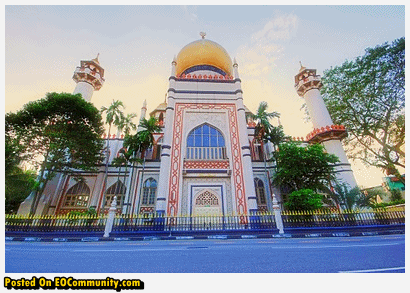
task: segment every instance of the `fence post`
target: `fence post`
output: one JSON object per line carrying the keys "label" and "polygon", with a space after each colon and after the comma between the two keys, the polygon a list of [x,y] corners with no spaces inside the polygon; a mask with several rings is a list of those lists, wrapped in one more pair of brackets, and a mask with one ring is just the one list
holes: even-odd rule
{"label": "fence post", "polygon": [[281,209],[275,199],[273,203],[273,208],[275,216],[276,227],[278,228],[280,234],[284,234],[284,228],[281,213]]}
{"label": "fence post", "polygon": [[109,237],[109,235],[112,230],[114,219],[116,211],[116,208],[117,196],[114,196],[113,200],[109,209],[108,217],[106,223],[105,227],[105,231],[103,237]]}

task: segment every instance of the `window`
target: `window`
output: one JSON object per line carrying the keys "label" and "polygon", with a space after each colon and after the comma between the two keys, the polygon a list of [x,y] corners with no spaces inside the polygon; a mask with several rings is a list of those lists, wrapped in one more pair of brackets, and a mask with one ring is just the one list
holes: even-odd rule
{"label": "window", "polygon": [[114,198],[114,196],[117,196],[117,208],[121,208],[122,206],[123,201],[125,193],[126,193],[126,188],[124,184],[120,181],[118,181],[106,190],[106,201],[105,206],[106,208],[110,207],[112,202]]}
{"label": "window", "polygon": [[226,158],[225,141],[223,136],[221,132],[215,128],[207,124],[203,124],[190,132],[187,138],[187,159],[202,160],[220,160]]}
{"label": "window", "polygon": [[219,201],[217,196],[214,194],[208,191],[205,191],[196,198],[195,204],[198,206],[217,206],[219,205]]}
{"label": "window", "polygon": [[90,193],[90,189],[87,185],[87,184],[83,182],[79,182],[73,186],[67,191],[64,203],[64,207],[70,207],[83,208],[87,207],[88,202]]}
{"label": "window", "polygon": [[143,187],[142,200],[141,204],[144,205],[154,205],[155,203],[155,197],[157,186],[157,181],[152,178],[148,178],[144,183]]}
{"label": "window", "polygon": [[265,190],[264,186],[263,181],[258,178],[254,178],[255,188],[255,189],[257,200],[258,207],[260,205],[266,205],[266,199]]}

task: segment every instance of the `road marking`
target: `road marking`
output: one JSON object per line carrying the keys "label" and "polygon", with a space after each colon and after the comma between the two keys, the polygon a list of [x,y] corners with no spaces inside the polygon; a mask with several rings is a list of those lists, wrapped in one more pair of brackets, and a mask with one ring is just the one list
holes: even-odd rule
{"label": "road marking", "polygon": [[388,271],[397,270],[403,270],[406,268],[404,267],[398,267],[394,268],[390,268],[374,269],[361,270],[345,271],[339,271],[339,273],[357,273],[374,272]]}
{"label": "road marking", "polygon": [[373,244],[349,245],[327,245],[309,246],[286,246],[276,247],[272,247],[270,248],[275,249],[279,248],[282,249],[282,248],[286,249],[293,248],[314,248],[318,249],[325,248],[340,248],[357,247],[361,247],[380,246],[385,246],[400,245],[400,243],[389,243],[387,244]]}
{"label": "road marking", "polygon": [[153,251],[163,251],[182,250],[186,250],[186,248],[167,248],[163,247],[165,248],[161,248],[137,249],[115,249],[97,250],[73,250],[73,252],[134,252]]}

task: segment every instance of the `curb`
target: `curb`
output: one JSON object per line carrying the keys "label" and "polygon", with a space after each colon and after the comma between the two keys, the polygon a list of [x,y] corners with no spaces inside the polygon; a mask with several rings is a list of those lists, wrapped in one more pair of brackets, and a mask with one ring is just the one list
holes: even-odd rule
{"label": "curb", "polygon": [[370,232],[352,232],[314,233],[274,234],[242,235],[206,235],[184,236],[146,236],[124,237],[69,237],[65,238],[47,237],[5,237],[6,242],[16,241],[23,242],[84,242],[127,241],[149,241],[172,240],[216,240],[239,239],[256,239],[263,238],[261,239],[273,238],[277,239],[284,238],[304,238],[337,237],[362,237],[384,235],[405,234],[404,228],[403,230],[374,231]]}

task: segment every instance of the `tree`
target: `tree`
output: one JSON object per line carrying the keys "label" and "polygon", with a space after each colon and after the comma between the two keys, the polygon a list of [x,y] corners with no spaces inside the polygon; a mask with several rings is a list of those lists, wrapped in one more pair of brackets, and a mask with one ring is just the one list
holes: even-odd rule
{"label": "tree", "polygon": [[95,166],[102,161],[101,151],[103,143],[100,138],[104,131],[100,113],[92,104],[84,100],[80,94],[74,95],[63,93],[48,93],[45,98],[26,104],[21,111],[6,114],[5,123],[6,136],[11,141],[17,142],[21,147],[21,159],[39,169],[38,181],[32,191],[33,201],[30,212],[31,214],[35,213],[41,195],[48,181],[58,172],[69,173],[76,169],[85,170],[95,170]]}
{"label": "tree", "polygon": [[122,102],[117,100],[117,101],[114,100],[108,108],[104,106],[100,108],[101,114],[106,113],[106,124],[108,124],[109,125],[107,138],[106,141],[106,147],[105,170],[104,182],[103,203],[103,209],[104,209],[106,202],[105,194],[108,177],[108,171],[110,152],[110,147],[109,142],[111,130],[112,125],[118,126],[121,125],[121,121],[123,120],[124,115],[120,108],[124,108],[124,106]]}
{"label": "tree", "polygon": [[391,174],[395,174],[404,183],[397,169],[399,167],[405,168],[405,125],[404,121],[405,95],[405,38],[400,38],[390,44],[386,43],[382,45],[366,49],[364,56],[359,57],[352,61],[346,61],[341,65],[325,71],[322,80],[323,84],[322,93],[326,104],[334,123],[343,125],[347,128],[349,135],[344,141],[348,149],[348,154],[350,158],[361,160],[366,164],[382,168]]}
{"label": "tree", "polygon": [[[133,159],[132,157],[133,164],[142,162],[143,168],[141,176],[141,180],[143,177],[145,166],[145,154],[146,150],[153,146],[154,142],[154,133],[158,133],[162,128],[158,125],[158,120],[154,117],[150,117],[148,120],[144,118],[140,120],[137,133],[134,135],[127,135],[124,140],[124,147],[127,148],[129,152],[133,154]],[[141,158],[138,161],[138,156]]]}
{"label": "tree", "polygon": [[277,164],[277,170],[273,182],[277,185],[293,191],[304,189],[313,189],[311,190],[321,189],[332,180],[335,179],[333,163],[334,164],[340,160],[335,155],[326,153],[324,147],[318,144],[308,145],[304,147],[299,144],[292,142],[281,144],[276,156]]}
{"label": "tree", "polygon": [[259,105],[256,114],[248,114],[248,117],[255,121],[257,124],[255,128],[255,136],[259,138],[261,141],[265,136],[265,134],[270,132],[271,131],[273,126],[270,124],[269,120],[275,117],[279,117],[281,115],[277,112],[267,112],[268,105],[267,102],[262,101]]}
{"label": "tree", "polygon": [[290,139],[290,137],[284,134],[283,127],[284,126],[280,125],[276,127],[273,126],[268,133],[266,133],[265,137],[266,141],[268,141],[272,143],[274,150],[274,152],[276,152],[280,145]]}
{"label": "tree", "polygon": [[288,195],[287,203],[286,201],[284,205],[287,209],[292,210],[314,210],[318,209],[322,207],[322,198],[323,196],[314,192],[313,190],[309,189],[303,189],[295,191]]}
{"label": "tree", "polygon": [[364,205],[370,206],[370,201],[371,197],[364,198],[367,197],[359,191],[361,190],[358,187],[350,189],[348,185],[344,183],[335,183],[334,186],[333,192],[330,194],[332,198],[336,203],[340,207],[345,210],[352,210],[360,205],[362,207],[366,206]]}
{"label": "tree", "polygon": [[[132,154],[125,149],[123,147],[119,152],[119,156],[112,161],[112,165],[116,167],[119,167],[118,180],[119,181],[122,166],[125,165],[124,181],[123,181],[125,185],[126,178],[126,174],[128,170],[128,164],[131,160],[131,156]],[[131,130],[136,130],[136,124],[131,120],[137,116],[135,113],[131,113],[124,116],[123,114],[117,126],[119,128],[118,129],[119,134],[123,129],[126,136],[130,134]],[[116,191],[115,190],[116,194],[118,194],[118,190],[121,186],[119,184],[118,187]]]}
{"label": "tree", "polygon": [[137,114],[133,113],[130,113],[125,116],[122,116],[117,126],[118,126],[119,131],[124,130],[125,135],[129,135],[131,131],[132,130],[136,131],[136,125],[132,120],[137,117]]}
{"label": "tree", "polygon": [[25,171],[18,167],[16,167],[13,171],[6,174],[5,177],[5,213],[16,213],[20,205],[27,197],[36,185],[36,176],[35,172],[31,170]]}
{"label": "tree", "polygon": [[398,189],[393,189],[392,191],[391,189],[391,194],[390,199],[392,202],[400,200],[402,200],[402,195],[400,190]]}

